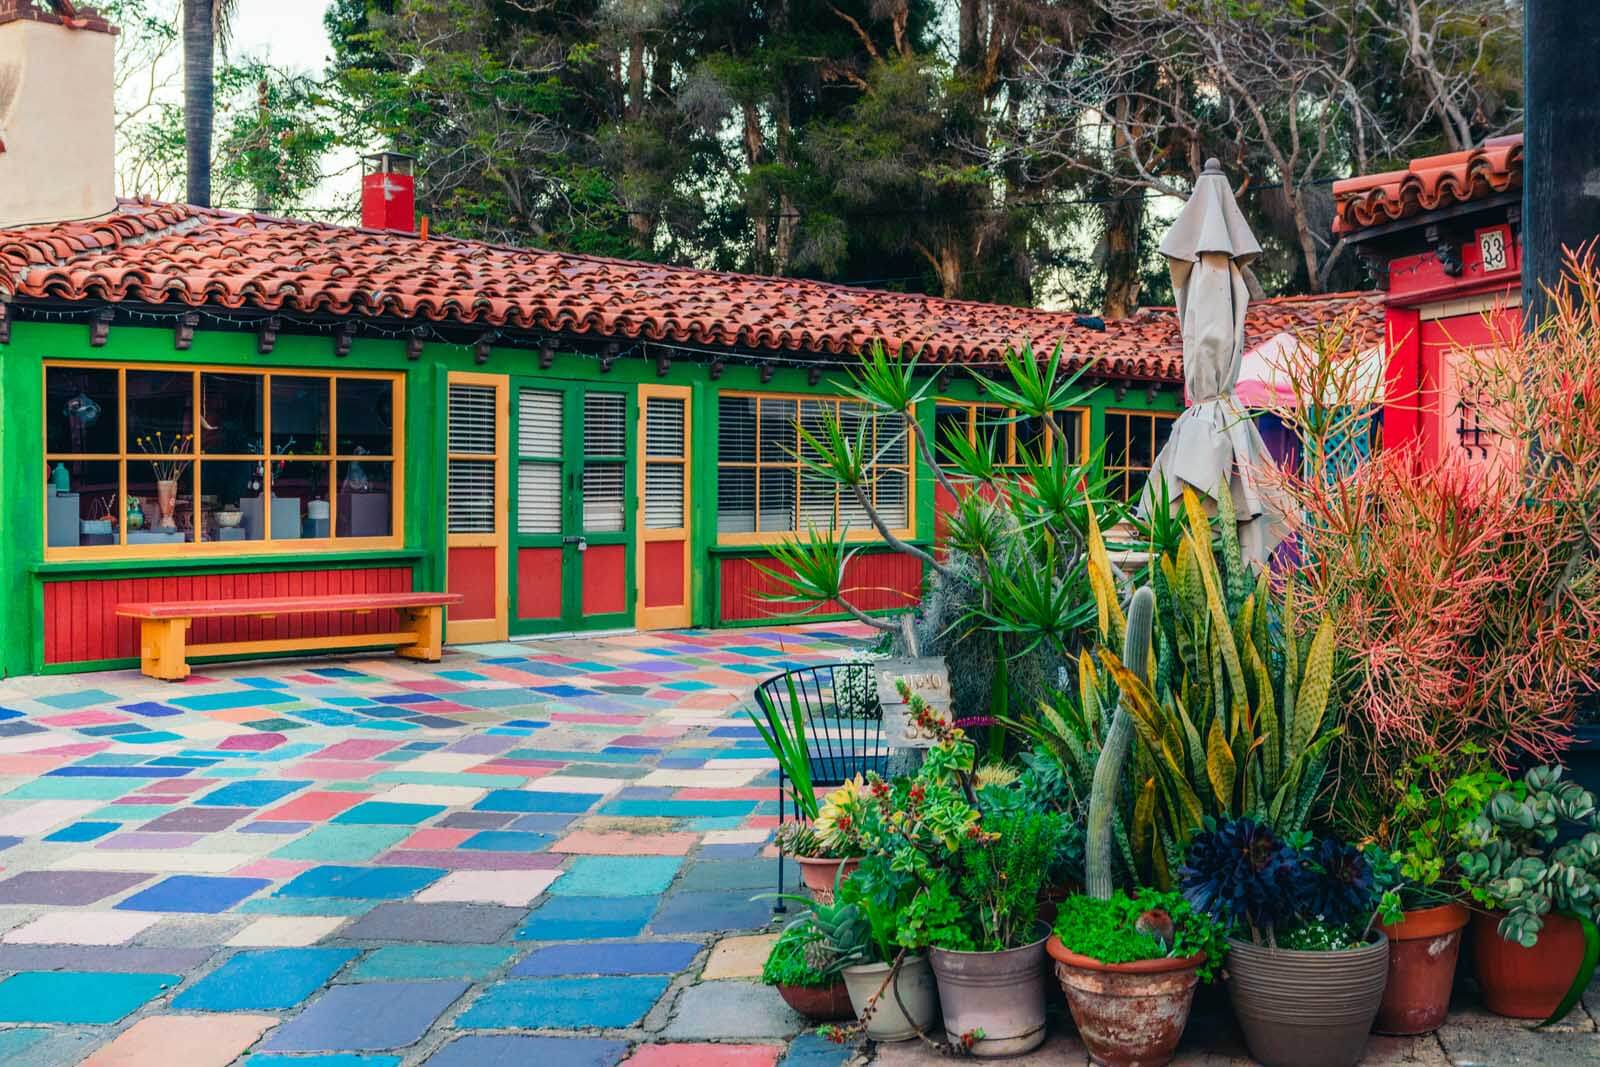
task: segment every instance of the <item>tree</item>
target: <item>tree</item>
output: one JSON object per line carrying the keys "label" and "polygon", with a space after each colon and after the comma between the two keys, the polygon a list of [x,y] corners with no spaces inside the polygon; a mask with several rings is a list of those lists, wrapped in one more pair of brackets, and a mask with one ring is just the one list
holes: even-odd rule
{"label": "tree", "polygon": [[213,122],[215,110],[215,68],[217,45],[226,46],[228,30],[234,11],[235,0],[182,0],[182,33],[184,80],[184,138],[186,153],[186,201],[197,206],[210,206]]}

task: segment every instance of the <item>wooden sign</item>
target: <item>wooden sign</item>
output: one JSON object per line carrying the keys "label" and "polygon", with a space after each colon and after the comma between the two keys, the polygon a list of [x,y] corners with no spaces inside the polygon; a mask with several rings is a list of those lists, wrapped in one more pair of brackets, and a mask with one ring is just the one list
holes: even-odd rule
{"label": "wooden sign", "polygon": [[876,677],[879,700],[883,715],[883,741],[891,749],[931,748],[937,739],[916,725],[906,701],[900,694],[898,682],[904,681],[914,695],[921,697],[935,716],[946,722],[953,722],[952,699],[947,666],[943,658],[924,657],[881,660],[876,665]]}

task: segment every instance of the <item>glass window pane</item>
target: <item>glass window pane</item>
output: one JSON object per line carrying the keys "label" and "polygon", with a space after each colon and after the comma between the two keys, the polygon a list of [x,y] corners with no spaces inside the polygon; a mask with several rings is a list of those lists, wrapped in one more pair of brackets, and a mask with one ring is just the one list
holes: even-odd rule
{"label": "glass window pane", "polygon": [[1083,421],[1086,414],[1081,408],[1055,412],[1055,420],[1062,429],[1067,441],[1067,462],[1078,463],[1083,460]]}
{"label": "glass window pane", "polygon": [[626,397],[619,393],[589,393],[584,396],[584,411],[583,438],[585,455],[592,457],[620,457],[625,454],[626,434]]}
{"label": "glass window pane", "polygon": [[586,464],[583,471],[582,496],[583,529],[587,532],[619,532],[625,529],[624,494],[624,479],[625,469],[622,464]]}
{"label": "glass window pane", "polygon": [[796,529],[796,474],[793,468],[762,469],[760,476],[759,526],[760,532],[777,532],[792,531]]}
{"label": "glass window pane", "polygon": [[562,466],[558,463],[523,462],[518,467],[517,527],[519,534],[529,535],[546,534],[560,534],[562,527]]}
{"label": "glass window pane", "polygon": [[1129,427],[1128,440],[1128,464],[1130,468],[1147,469],[1152,465],[1154,454],[1152,437],[1154,420],[1145,415],[1129,415],[1128,420]]}
{"label": "glass window pane", "polygon": [[1037,460],[1045,455],[1045,437],[1049,432],[1042,418],[1030,416],[1023,418],[1016,423],[1015,430],[1017,445],[1017,462],[1022,462],[1024,447],[1030,456]]}
{"label": "glass window pane", "polygon": [[493,454],[497,452],[497,436],[496,391],[494,387],[451,383],[448,387],[448,450],[453,453]]}
{"label": "glass window pane", "polygon": [[496,528],[496,464],[495,460],[450,459],[448,463],[447,486],[447,530],[451,533],[494,533]]}
{"label": "glass window pane", "polygon": [[795,422],[796,414],[796,401],[785,399],[762,399],[761,404],[760,444],[762,462],[793,463],[797,442]]}
{"label": "glass window pane", "polygon": [[749,397],[723,395],[719,397],[718,444],[718,457],[721,462],[753,463],[756,459],[755,429],[756,425],[755,400]]}
{"label": "glass window pane", "polygon": [[653,457],[667,457],[680,458],[685,455],[684,429],[687,404],[683,400],[660,397],[652,397],[647,399],[646,422],[646,454]]}
{"label": "glass window pane", "polygon": [[756,473],[752,467],[721,467],[718,472],[718,486],[717,509],[718,531],[722,533],[755,533],[755,495]]}
{"label": "glass window pane", "polygon": [[828,480],[802,473],[800,488],[799,519],[801,529],[814,527],[824,532],[835,527],[836,517],[835,510],[838,490],[835,484]]}
{"label": "glass window pane", "polygon": [[365,455],[386,456],[393,455],[393,382],[385,379],[340,378],[335,381],[337,412],[337,452],[344,455]]}
{"label": "glass window pane", "polygon": [[201,536],[204,541],[226,542],[260,540],[264,535],[260,501],[260,464],[254,461],[228,460],[203,460],[200,466],[200,514]]}
{"label": "glass window pane", "polygon": [[555,390],[521,389],[518,395],[518,422],[517,431],[519,455],[526,458],[558,458],[562,455],[564,412],[564,394]]}
{"label": "glass window pane", "polygon": [[[834,417],[838,406],[830,402],[807,400],[800,403],[799,424],[817,441],[827,441],[827,435],[824,430],[826,420]],[[816,450],[802,439],[799,448],[799,455],[806,460],[814,460],[818,457]]]}
{"label": "glass window pane", "polygon": [[936,408],[935,417],[935,453],[943,464],[946,447],[951,443],[957,441],[964,442],[968,441],[971,410],[963,405],[941,405]]}
{"label": "glass window pane", "polygon": [[272,450],[275,455],[327,455],[328,451],[330,385],[329,379],[274,375],[271,388],[271,424]]}
{"label": "glass window pane", "polygon": [[645,526],[651,529],[677,529],[685,526],[684,503],[684,466],[677,463],[650,463],[646,465],[645,506]]}
{"label": "glass window pane", "polygon": [[1013,426],[1007,417],[1004,409],[991,406],[978,408],[977,415],[977,433],[980,439],[987,439],[993,442],[993,452],[996,462],[1006,464],[1014,462],[1014,451],[1011,445]]}
{"label": "glass window pane", "polygon": [[118,505],[118,463],[114,461],[63,461],[50,466],[65,468],[68,484],[66,492],[58,492],[53,480],[46,487],[46,544],[50,547],[115,544],[122,513]]}
{"label": "glass window pane", "polygon": [[130,453],[193,453],[193,423],[192,419],[194,372],[137,371],[131,370],[126,373],[127,409],[127,448]]}
{"label": "glass window pane", "polygon": [[202,451],[214,454],[263,455],[263,376],[250,374],[223,374],[201,373],[201,434]]}
{"label": "glass window pane", "polygon": [[328,462],[298,461],[280,461],[274,465],[272,482],[273,506],[269,537],[275,541],[301,538],[325,538],[330,536],[329,469]]}
{"label": "glass window pane", "polygon": [[338,491],[336,514],[336,537],[387,537],[393,533],[393,462],[368,460],[339,461],[337,465]]}
{"label": "glass window pane", "polygon": [[1127,416],[1117,413],[1108,413],[1105,417],[1106,434],[1103,453],[1105,465],[1113,468],[1126,467],[1128,463],[1130,447],[1127,422]]}
{"label": "glass window pane", "polygon": [[1172,428],[1175,422],[1175,417],[1165,416],[1154,416],[1154,445],[1157,455],[1165,445],[1171,433]]}
{"label": "glass window pane", "polygon": [[876,450],[872,458],[876,463],[901,466],[906,465],[909,434],[904,417],[898,414],[880,414],[873,417],[876,424]]}
{"label": "glass window pane", "polygon": [[52,453],[97,454],[115,454],[119,452],[117,435],[120,410],[117,371],[96,368],[51,367],[46,370],[45,423],[47,451]]}
{"label": "glass window pane", "polygon": [[908,510],[907,475],[904,471],[888,470],[880,472],[875,483],[875,505],[880,517],[891,530],[903,529],[909,525]]}
{"label": "glass window pane", "polygon": [[129,545],[180,544],[193,542],[193,472],[191,463],[167,461],[159,471],[149,462],[129,460],[127,475],[128,495],[138,501],[143,519],[140,528],[134,529],[130,523],[127,539]]}

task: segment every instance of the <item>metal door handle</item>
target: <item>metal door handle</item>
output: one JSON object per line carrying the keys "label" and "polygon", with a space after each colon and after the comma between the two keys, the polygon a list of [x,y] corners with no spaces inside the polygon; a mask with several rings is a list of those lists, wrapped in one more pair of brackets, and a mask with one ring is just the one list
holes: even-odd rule
{"label": "metal door handle", "polygon": [[586,537],[579,535],[575,536],[562,536],[562,544],[572,544],[576,545],[579,552],[585,552],[588,548]]}

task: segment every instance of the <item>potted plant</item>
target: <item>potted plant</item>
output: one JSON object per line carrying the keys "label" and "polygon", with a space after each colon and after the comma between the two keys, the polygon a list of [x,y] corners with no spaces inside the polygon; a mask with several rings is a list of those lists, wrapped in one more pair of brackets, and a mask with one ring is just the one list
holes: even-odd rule
{"label": "potted plant", "polygon": [[1048,930],[1038,919],[1042,888],[1062,835],[1061,817],[1047,811],[1018,811],[982,817],[977,832],[963,836],[946,876],[913,902],[927,916],[926,931],[930,962],[936,977],[946,1034],[975,1036],[965,1045],[976,1056],[1009,1056],[1033,1050],[1045,1039],[1045,943]]}
{"label": "potted plant", "polygon": [[1333,838],[1317,839],[1303,832],[1283,839],[1266,826],[1247,818],[1210,824],[1193,839],[1179,878],[1188,901],[1229,930],[1228,984],[1233,1005],[1252,1057],[1269,1067],[1349,1067],[1359,1060],[1377,1012],[1387,976],[1389,943],[1382,931],[1373,928],[1377,895],[1370,865],[1359,851]]}
{"label": "potted plant", "polygon": [[[1473,916],[1474,962],[1486,1005],[1492,1012],[1516,1018],[1542,1018],[1548,1023],[1560,1019],[1577,1003],[1592,976],[1600,946],[1593,915],[1600,897],[1600,832],[1600,818],[1594,796],[1573,782],[1563,781],[1560,766],[1545,766],[1529,772],[1524,779],[1496,792],[1462,834],[1463,851],[1457,857],[1463,884],[1484,909]],[[1581,838],[1557,845],[1562,821],[1588,829]]]}
{"label": "potted plant", "polygon": [[834,944],[835,939],[844,939],[836,931],[841,921],[854,921],[854,916],[841,915],[843,909],[808,901],[806,906],[814,908],[786,927],[774,943],[764,964],[761,976],[762,983],[775,987],[785,1002],[800,1015],[817,1022],[830,1022],[853,1018],[853,1007],[840,973],[849,957],[840,955]]}
{"label": "potted plant", "polygon": [[845,783],[826,797],[810,822],[795,821],[781,825],[774,837],[774,844],[799,865],[802,881],[814,899],[824,903],[832,902],[836,884],[851,873],[860,862],[862,847],[858,828],[864,782],[859,777]]}
{"label": "potted plant", "polygon": [[1439,761],[1431,755],[1417,758],[1408,767],[1405,781],[1397,783],[1398,805],[1385,825],[1386,841],[1370,844],[1365,851],[1382,892],[1383,931],[1390,941],[1389,973],[1374,1029],[1380,1034],[1417,1035],[1436,1030],[1446,1018],[1464,930],[1470,918],[1456,865],[1460,834],[1497,790],[1509,783],[1499,772],[1482,765],[1447,780],[1441,790],[1432,786]]}
{"label": "potted plant", "polygon": [[1143,890],[1134,898],[1118,890],[1107,900],[1078,895],[1063,902],[1047,946],[1080,1036],[1096,1063],[1158,1067],[1172,1059],[1185,1027],[1198,981],[1213,978],[1226,954],[1226,942],[1219,927],[1178,893]]}

